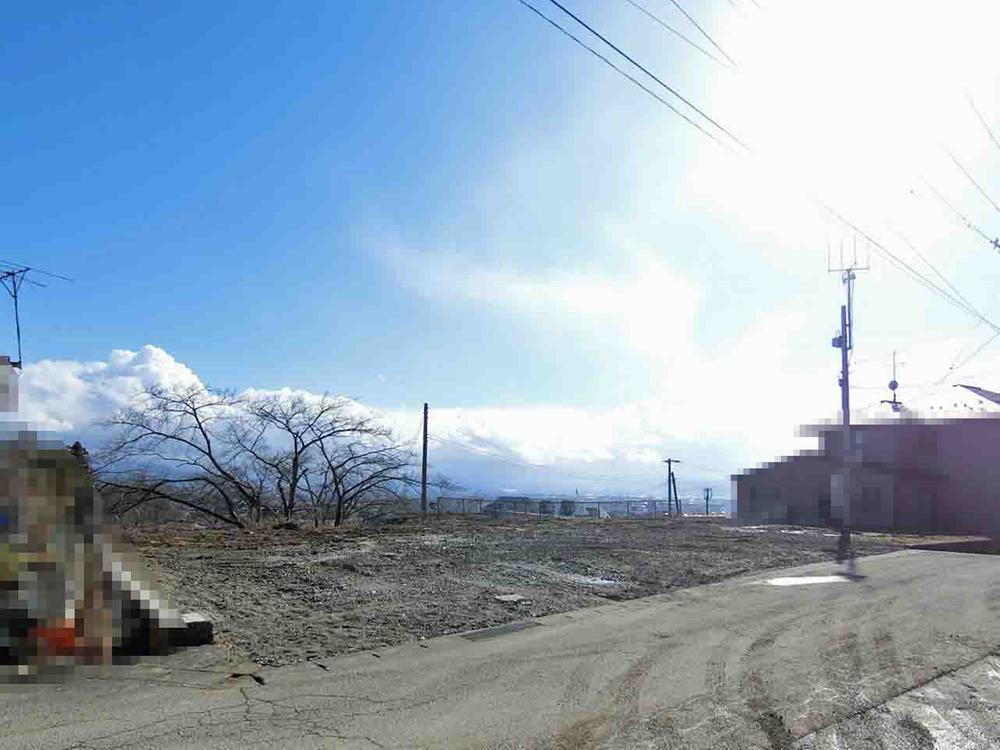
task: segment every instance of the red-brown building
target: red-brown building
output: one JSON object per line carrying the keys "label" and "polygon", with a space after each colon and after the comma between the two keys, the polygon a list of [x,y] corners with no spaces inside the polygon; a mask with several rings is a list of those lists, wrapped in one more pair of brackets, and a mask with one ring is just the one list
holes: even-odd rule
{"label": "red-brown building", "polygon": [[1000,534],[1000,415],[937,420],[906,418],[852,425],[855,452],[848,463],[850,496],[847,501],[839,487],[845,475],[843,434],[837,425],[813,426],[805,432],[819,438],[820,450],[787,457],[734,476],[735,517],[742,522],[840,525],[847,516],[853,528]]}

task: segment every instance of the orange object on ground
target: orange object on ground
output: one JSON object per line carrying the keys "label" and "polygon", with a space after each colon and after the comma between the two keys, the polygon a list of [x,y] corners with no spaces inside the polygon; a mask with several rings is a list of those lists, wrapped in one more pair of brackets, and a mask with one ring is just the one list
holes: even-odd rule
{"label": "orange object on ground", "polygon": [[73,656],[76,651],[76,627],[73,621],[67,620],[55,626],[45,626],[34,629],[33,634],[39,644],[39,649],[43,654],[59,656]]}

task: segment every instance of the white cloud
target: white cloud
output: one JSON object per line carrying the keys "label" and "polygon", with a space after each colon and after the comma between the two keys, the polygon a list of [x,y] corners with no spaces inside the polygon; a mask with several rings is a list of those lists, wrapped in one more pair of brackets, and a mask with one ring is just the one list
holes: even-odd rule
{"label": "white cloud", "polygon": [[[898,0],[886,3],[774,1],[763,12],[731,13],[722,6],[711,17],[713,31],[741,65],[737,73],[718,70],[681,88],[754,147],[754,156],[737,160],[653,105],[641,93],[586,61],[565,97],[573,118],[551,119],[499,146],[492,172],[478,182],[469,209],[477,218],[473,232],[452,223],[418,242],[379,243],[379,253],[402,285],[431,299],[519,313],[526,336],[537,335],[539,322],[586,320],[577,335],[596,338],[611,359],[624,349],[642,354],[660,386],[641,400],[605,411],[564,406],[435,411],[436,427],[467,441],[529,461],[654,463],[673,446],[755,462],[802,445],[793,438],[795,425],[837,415],[839,357],[829,343],[837,328],[842,289],[826,268],[825,248],[846,245],[849,261],[856,237],[809,198],[821,197],[931,279],[937,276],[896,233],[902,232],[989,317],[994,316],[996,256],[937,201],[923,183],[926,178],[982,227],[997,227],[997,215],[946,155],[949,148],[1000,200],[1000,156],[964,96],[967,90],[984,116],[1000,133],[1000,75],[990,36],[1000,23],[1000,5],[963,0],[941,10]],[[1000,359],[989,349],[939,387],[949,364],[974,351],[991,333],[888,264],[861,240],[860,260],[872,255],[872,270],[858,276],[853,405],[866,414],[888,396],[891,352],[898,349],[908,363],[900,373],[900,398],[926,409],[963,402],[950,384],[981,373],[980,385],[1000,389]],[[672,67],[659,38],[635,16],[635,25],[618,35],[672,82],[698,66],[693,60]],[[727,297],[716,277],[736,263],[747,269],[747,293]],[[694,325],[703,316],[717,319],[724,334],[695,339]],[[694,260],[708,243],[727,243],[706,265]],[[630,23],[626,7],[605,22]],[[664,321],[670,320],[671,348],[664,346]]]}
{"label": "white cloud", "polygon": [[25,365],[19,380],[19,417],[43,430],[62,432],[85,429],[96,420],[107,416],[126,405],[147,386],[182,387],[202,384],[194,372],[160,348],[146,344],[138,352],[122,349],[113,350],[106,361],[81,362],[69,360],[43,360]]}
{"label": "white cloud", "polygon": [[[594,409],[565,404],[516,407],[434,408],[431,434],[513,463],[546,464],[576,473],[656,475],[664,453],[730,471],[793,449],[795,425],[836,415],[838,355],[830,346],[842,297],[836,278],[825,273],[826,242],[854,241],[849,231],[807,201],[813,188],[909,261],[931,273],[892,231],[900,229],[989,316],[996,295],[994,255],[940,206],[919,181],[925,176],[983,226],[997,226],[995,215],[940,148],[950,147],[1000,199],[1000,158],[963,95],[968,88],[984,116],[1000,131],[1000,85],[991,35],[1000,23],[1000,4],[955,2],[947,10],[910,3],[772,1],[762,13],[713,13],[713,32],[740,63],[740,71],[686,82],[694,100],[755,145],[757,157],[740,164],[583,54],[579,79],[566,86],[568,117],[529,126],[502,145],[466,187],[467,203],[448,206],[446,224],[417,239],[375,239],[376,253],[403,287],[428,299],[504,313],[528,335],[547,329],[595,339],[610,359],[625,351],[642,355],[659,384],[651,393],[611,408]],[[950,384],[967,380],[1000,391],[1000,357],[989,348],[942,386],[935,386],[950,365],[975,349],[989,334],[874,256],[875,267],[858,280],[854,405],[860,411],[881,406],[894,348],[902,354],[900,398],[925,408],[960,402]],[[154,346],[113,353],[106,362],[39,362],[25,368],[20,397],[30,419],[71,431],[124,403],[148,382],[197,382],[197,375]],[[660,33],[623,4],[620,18],[633,18],[636,47],[662,51]],[[747,269],[747,293],[720,296],[718,275],[732,261]],[[404,437],[412,436],[419,413],[386,414]],[[718,320],[717,334],[698,340],[694,329],[703,318]],[[671,68],[662,56],[650,57],[674,79],[696,63]],[[531,473],[502,485],[530,490]],[[442,441],[434,455],[462,454]],[[696,256],[724,245],[707,265]],[[671,330],[670,348],[664,346],[664,322]]]}
{"label": "white cloud", "polygon": [[[780,342],[801,323],[792,315],[774,316],[712,367],[697,366],[685,373],[685,385],[674,398],[658,397],[605,409],[558,406],[516,407],[434,408],[431,413],[431,468],[452,476],[470,489],[508,486],[512,479],[526,492],[575,488],[641,493],[662,491],[662,458],[669,456],[683,459],[683,480],[712,481],[724,492],[729,472],[792,450],[802,399],[814,398],[818,386],[832,403],[835,391],[794,368],[794,353],[782,350]],[[94,448],[102,437],[92,426],[139,395],[144,385],[185,386],[202,384],[195,372],[158,347],[146,346],[138,351],[114,350],[105,361],[46,360],[26,366],[20,380],[21,412],[18,416],[41,429],[60,433],[67,441],[79,438]],[[902,388],[900,396],[929,413],[930,406],[951,408],[952,403],[984,405],[975,397],[945,384],[916,396],[915,389]],[[356,403],[356,408],[381,416],[415,450],[419,448],[418,411],[381,411]],[[757,375],[739,364],[762,354],[775,357],[785,371],[784,382],[774,385],[767,370]],[[317,400],[323,395],[288,387],[269,390],[247,388],[241,392],[248,397],[279,395]],[[981,363],[986,370],[1000,374],[1000,355],[990,356]],[[866,409],[859,399],[858,410],[872,417],[886,410]]]}
{"label": "white cloud", "polygon": [[[584,331],[599,325],[601,332],[651,358],[684,358],[691,349],[689,334],[699,305],[700,293],[697,285],[674,270],[647,250],[639,248],[616,249],[616,271],[576,269],[561,271],[530,272],[516,268],[486,265],[469,256],[455,253],[416,250],[397,245],[380,251],[382,259],[394,272],[400,284],[428,298],[456,300],[487,305],[523,316],[524,322],[535,324],[548,320],[571,321]],[[668,354],[661,340],[665,321],[678,333]]]}

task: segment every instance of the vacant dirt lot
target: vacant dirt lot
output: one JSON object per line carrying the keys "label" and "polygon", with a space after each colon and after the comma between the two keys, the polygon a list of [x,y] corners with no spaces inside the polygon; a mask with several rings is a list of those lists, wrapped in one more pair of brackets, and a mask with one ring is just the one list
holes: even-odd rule
{"label": "vacant dirt lot", "polygon": [[[127,534],[161,581],[165,593],[177,607],[203,612],[216,623],[216,639],[237,659],[277,665],[388,645],[600,604],[609,599],[628,599],[714,581],[748,572],[833,559],[838,539],[830,531],[784,527],[740,527],[702,519],[657,520],[521,519],[491,520],[457,516],[424,524],[416,518],[399,525],[335,530],[223,530],[174,525],[131,529]],[[906,540],[875,535],[855,535],[859,555],[897,550]],[[512,594],[525,598],[515,602],[498,601],[496,596]]]}

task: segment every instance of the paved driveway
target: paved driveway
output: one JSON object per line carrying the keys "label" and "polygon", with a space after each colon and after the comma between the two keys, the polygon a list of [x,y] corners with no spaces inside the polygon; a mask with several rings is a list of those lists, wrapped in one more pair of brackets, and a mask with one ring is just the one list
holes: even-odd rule
{"label": "paved driveway", "polygon": [[832,563],[817,564],[539,619],[522,628],[503,628],[260,672],[217,663],[213,649],[174,656],[163,663],[80,673],[65,684],[6,688],[0,695],[0,734],[4,748],[373,747],[568,748],[812,748],[998,746],[997,662],[988,658],[1000,644],[1000,556],[906,550],[860,560],[860,580],[844,580]]}

